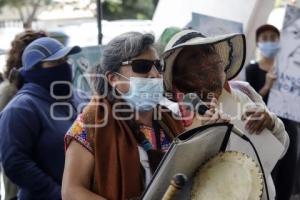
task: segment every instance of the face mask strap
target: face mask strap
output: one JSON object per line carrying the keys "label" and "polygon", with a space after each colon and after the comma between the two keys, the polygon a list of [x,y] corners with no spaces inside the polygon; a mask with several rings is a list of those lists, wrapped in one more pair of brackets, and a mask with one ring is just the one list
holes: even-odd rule
{"label": "face mask strap", "polygon": [[[113,72],[113,74],[120,76],[128,80],[129,81],[131,80],[127,77],[117,72]],[[124,95],[124,93],[120,91],[117,87],[114,87],[114,90],[118,92],[119,94]]]}
{"label": "face mask strap", "polygon": [[128,80],[131,80],[129,78],[117,72],[112,72],[115,74],[124,78]]}

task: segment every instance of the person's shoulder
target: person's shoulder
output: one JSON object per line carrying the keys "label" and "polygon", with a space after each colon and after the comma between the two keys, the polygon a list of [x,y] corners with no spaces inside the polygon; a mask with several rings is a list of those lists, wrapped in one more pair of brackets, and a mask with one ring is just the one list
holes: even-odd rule
{"label": "person's shoulder", "polygon": [[261,97],[249,83],[244,81],[239,81],[233,80],[235,81],[229,81],[230,86],[232,90],[242,92],[242,93],[247,95],[253,102],[257,102],[259,103],[263,102]]}
{"label": "person's shoulder", "polygon": [[101,118],[106,116],[103,110],[107,110],[105,109],[101,109],[101,104],[105,103],[107,104],[103,98],[101,98],[97,95],[91,97],[89,102],[78,116],[76,120],[75,120],[70,128],[67,132],[65,138],[65,145],[66,149],[67,149],[71,141],[74,140],[76,141],[88,150],[93,154],[94,154],[94,146],[95,132],[95,128],[100,127],[102,127],[101,123],[103,122]]}
{"label": "person's shoulder", "polygon": [[249,71],[257,70],[259,67],[259,65],[257,61],[253,60],[251,60],[249,64],[246,66],[246,70],[248,71],[251,70]]}
{"label": "person's shoulder", "polygon": [[90,100],[86,105],[83,110],[81,116],[84,123],[91,124],[95,124],[96,122],[95,116],[101,117],[105,117],[108,111],[108,107],[110,106],[110,103],[105,99],[97,95],[93,95],[95,96],[91,96]]}
{"label": "person's shoulder", "polygon": [[5,107],[2,112],[9,111],[7,112],[11,112],[13,110],[26,110],[31,111],[32,109],[33,103],[33,99],[31,95],[26,93],[23,93],[19,91],[19,92],[16,93],[15,96],[12,97]]}
{"label": "person's shoulder", "polygon": [[248,82],[235,80],[233,81],[229,81],[229,82],[231,89],[236,90],[238,90],[248,95],[248,97],[250,93],[252,96],[255,92],[256,93],[254,89]]}
{"label": "person's shoulder", "polygon": [[229,81],[229,86],[230,84],[231,89],[239,89],[241,88],[250,89],[252,88],[250,84],[248,82],[244,81],[236,80],[231,80],[233,81]]}
{"label": "person's shoulder", "polygon": [[17,92],[17,89],[15,85],[11,83],[7,80],[6,80],[1,83],[0,84],[0,110],[2,110],[14,96]]}
{"label": "person's shoulder", "polygon": [[95,129],[90,129],[87,127],[91,125],[86,124],[86,122],[82,113],[80,114],[79,114],[77,118],[73,123],[69,130],[67,132],[65,136],[65,147],[67,150],[72,140],[74,140],[76,141],[89,151],[90,153],[94,154],[94,142],[95,136],[94,131],[90,131]]}
{"label": "person's shoulder", "polygon": [[9,120],[13,119],[13,120],[17,121],[23,119],[21,120],[26,120],[30,119],[35,118],[37,117],[35,112],[34,111],[33,105],[29,96],[25,94],[19,94],[21,95],[17,95],[11,99],[1,112],[0,115],[0,121],[3,121],[4,119]]}
{"label": "person's shoulder", "polygon": [[16,108],[23,107],[28,107],[28,105],[30,105],[32,101],[31,95],[22,93],[23,94],[18,94],[12,98],[12,100],[10,101],[8,106],[13,107],[18,107]]}

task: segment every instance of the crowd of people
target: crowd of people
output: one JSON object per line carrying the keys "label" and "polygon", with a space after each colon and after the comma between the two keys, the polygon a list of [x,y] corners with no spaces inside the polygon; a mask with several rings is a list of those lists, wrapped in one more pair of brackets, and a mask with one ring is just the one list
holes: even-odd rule
{"label": "crowd of people", "polygon": [[[257,137],[264,129],[268,129],[284,147],[281,159],[271,174],[266,174],[268,188],[263,195],[263,199],[289,200],[295,190],[300,178],[297,168],[299,164],[298,135],[300,126],[295,122],[280,118],[267,109],[268,94],[276,77],[274,73],[276,53],[279,49],[280,32],[272,25],[263,25],[256,31],[256,44],[261,55],[257,62],[249,64],[246,68],[246,82],[235,80],[245,64],[246,48],[246,37],[242,34],[231,34],[208,37],[193,29],[182,30],[175,28],[158,49],[153,35],[134,32],[125,33],[116,37],[103,47],[99,64],[93,67],[92,71],[97,74],[91,80],[95,93],[92,97],[85,92],[72,87],[72,67],[68,62],[68,56],[80,52],[81,48],[77,46],[66,47],[58,41],[47,36],[45,32],[28,30],[16,36],[9,52],[3,81],[0,86],[0,144],[1,162],[5,193],[4,200],[62,199],[67,200],[138,199],[150,181],[162,158],[176,136],[186,130],[205,125],[219,123],[236,123],[230,119],[237,113],[227,108],[231,104],[244,106],[240,120],[244,122],[246,130]],[[183,94],[196,93],[206,104],[208,108],[203,114],[195,113],[182,104]]]}

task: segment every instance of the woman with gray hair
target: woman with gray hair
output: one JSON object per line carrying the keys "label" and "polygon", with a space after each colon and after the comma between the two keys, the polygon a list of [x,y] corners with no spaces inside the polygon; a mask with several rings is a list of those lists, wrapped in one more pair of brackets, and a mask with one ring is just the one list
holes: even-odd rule
{"label": "woman with gray hair", "polygon": [[[92,99],[90,103],[79,116],[65,136],[66,156],[62,190],[62,196],[63,200],[86,199],[92,200],[109,199],[135,199],[139,197],[150,179],[164,153],[168,148],[173,138],[179,133],[183,131],[183,127],[180,122],[176,120],[166,108],[157,105],[163,96],[163,81],[161,75],[162,68],[156,51],[153,46],[155,38],[149,34],[143,34],[135,32],[129,32],[116,37],[105,46],[102,55],[101,63],[97,68],[96,78],[93,80],[97,94]],[[157,117],[157,112],[161,113],[161,118]]]}

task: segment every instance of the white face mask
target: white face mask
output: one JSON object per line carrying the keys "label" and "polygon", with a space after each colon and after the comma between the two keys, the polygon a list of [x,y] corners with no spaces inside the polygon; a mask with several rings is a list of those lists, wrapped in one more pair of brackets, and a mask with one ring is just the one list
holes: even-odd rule
{"label": "white face mask", "polygon": [[130,104],[138,111],[142,112],[149,111],[158,105],[161,100],[163,97],[164,88],[163,87],[163,79],[161,78],[148,78],[132,77],[128,78],[122,75],[117,73],[119,75],[129,80],[130,87],[128,92],[122,94],[122,98],[128,102]]}
{"label": "white face mask", "polygon": [[258,42],[258,47],[261,52],[262,55],[267,58],[274,58],[277,54],[280,48],[280,46],[279,42],[260,42],[259,44]]}

